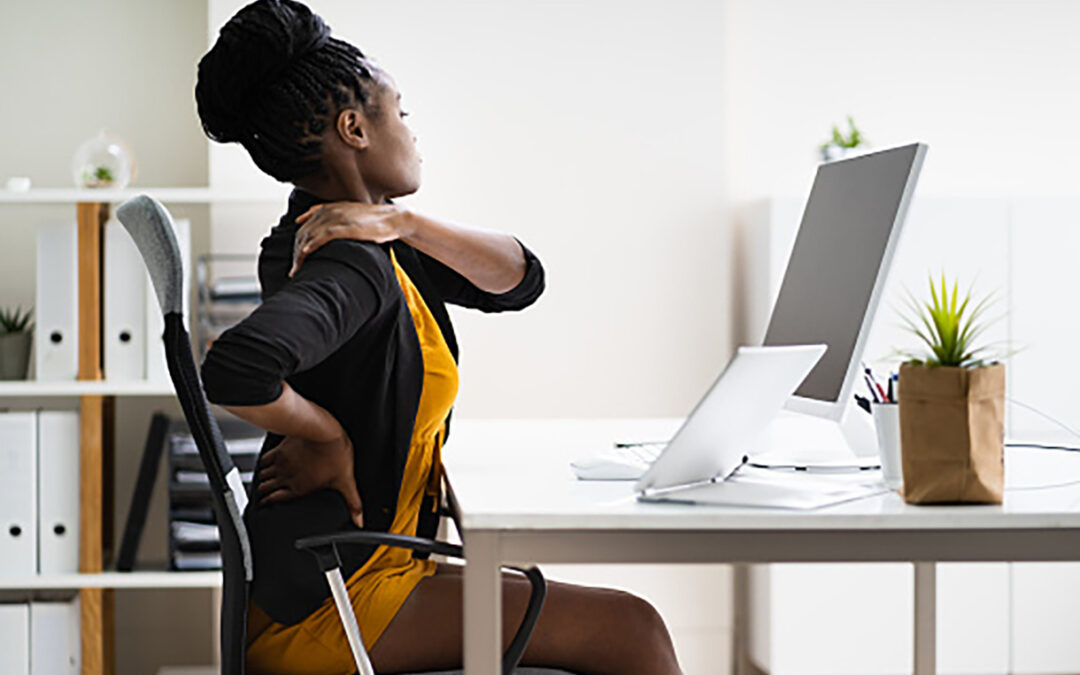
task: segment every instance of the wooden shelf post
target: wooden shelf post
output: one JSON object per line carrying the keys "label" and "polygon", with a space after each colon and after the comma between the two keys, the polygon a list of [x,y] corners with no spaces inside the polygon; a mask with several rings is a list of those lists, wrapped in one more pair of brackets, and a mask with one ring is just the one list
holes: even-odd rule
{"label": "wooden shelf post", "polygon": [[[102,572],[103,568],[103,525],[106,515],[103,510],[105,415],[113,409],[102,395],[80,396],[80,480],[79,571],[86,573]],[[101,332],[102,298],[101,288],[102,228],[108,213],[108,204],[96,202],[78,202],[77,207],[78,261],[79,380],[102,380],[102,347]],[[82,675],[111,675],[113,671],[113,590],[99,588],[80,589],[81,612]]]}

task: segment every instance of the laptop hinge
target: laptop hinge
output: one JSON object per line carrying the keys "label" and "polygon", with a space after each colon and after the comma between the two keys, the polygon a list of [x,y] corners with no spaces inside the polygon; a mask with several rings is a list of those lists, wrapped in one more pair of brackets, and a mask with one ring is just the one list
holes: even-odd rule
{"label": "laptop hinge", "polygon": [[740,463],[726,474],[719,473],[707,479],[696,481],[660,488],[646,488],[639,491],[638,497],[649,497],[674,491],[682,490],[698,486],[726,481],[731,477],[740,469],[749,463],[749,455],[744,455]]}

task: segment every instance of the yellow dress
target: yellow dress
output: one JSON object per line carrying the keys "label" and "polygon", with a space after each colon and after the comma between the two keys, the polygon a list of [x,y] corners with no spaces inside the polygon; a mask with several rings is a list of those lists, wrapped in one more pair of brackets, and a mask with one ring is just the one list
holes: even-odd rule
{"label": "yellow dress", "polygon": [[[424,370],[421,394],[391,533],[415,535],[421,503],[425,495],[437,493],[442,468],[440,454],[446,419],[457,393],[458,379],[456,364],[438,326],[419,293],[397,261],[391,249],[391,258],[397,279],[407,302],[420,343]],[[328,599],[299,624],[288,626],[275,622],[253,602],[249,605],[247,667],[251,674],[310,675],[352,674],[355,668],[345,634],[332,599]],[[365,646],[370,650],[420,580],[435,573],[435,561],[414,559],[409,549],[379,546],[367,562],[346,581],[349,598],[356,614]]]}

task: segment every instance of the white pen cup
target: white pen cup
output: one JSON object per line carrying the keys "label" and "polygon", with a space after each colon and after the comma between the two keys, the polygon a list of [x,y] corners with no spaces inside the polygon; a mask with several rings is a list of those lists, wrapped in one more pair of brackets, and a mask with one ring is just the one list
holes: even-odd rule
{"label": "white pen cup", "polygon": [[871,406],[877,437],[884,484],[891,490],[898,490],[902,485],[901,451],[900,440],[899,405],[895,403],[875,403]]}

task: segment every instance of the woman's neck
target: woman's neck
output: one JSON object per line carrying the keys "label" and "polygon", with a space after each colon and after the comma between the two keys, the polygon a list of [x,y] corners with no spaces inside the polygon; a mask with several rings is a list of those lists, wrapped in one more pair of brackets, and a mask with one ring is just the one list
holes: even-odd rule
{"label": "woman's neck", "polygon": [[380,203],[385,199],[384,195],[375,193],[367,187],[361,179],[351,180],[346,181],[337,176],[331,175],[293,181],[294,185],[322,199],[330,201],[350,201],[366,203]]}

